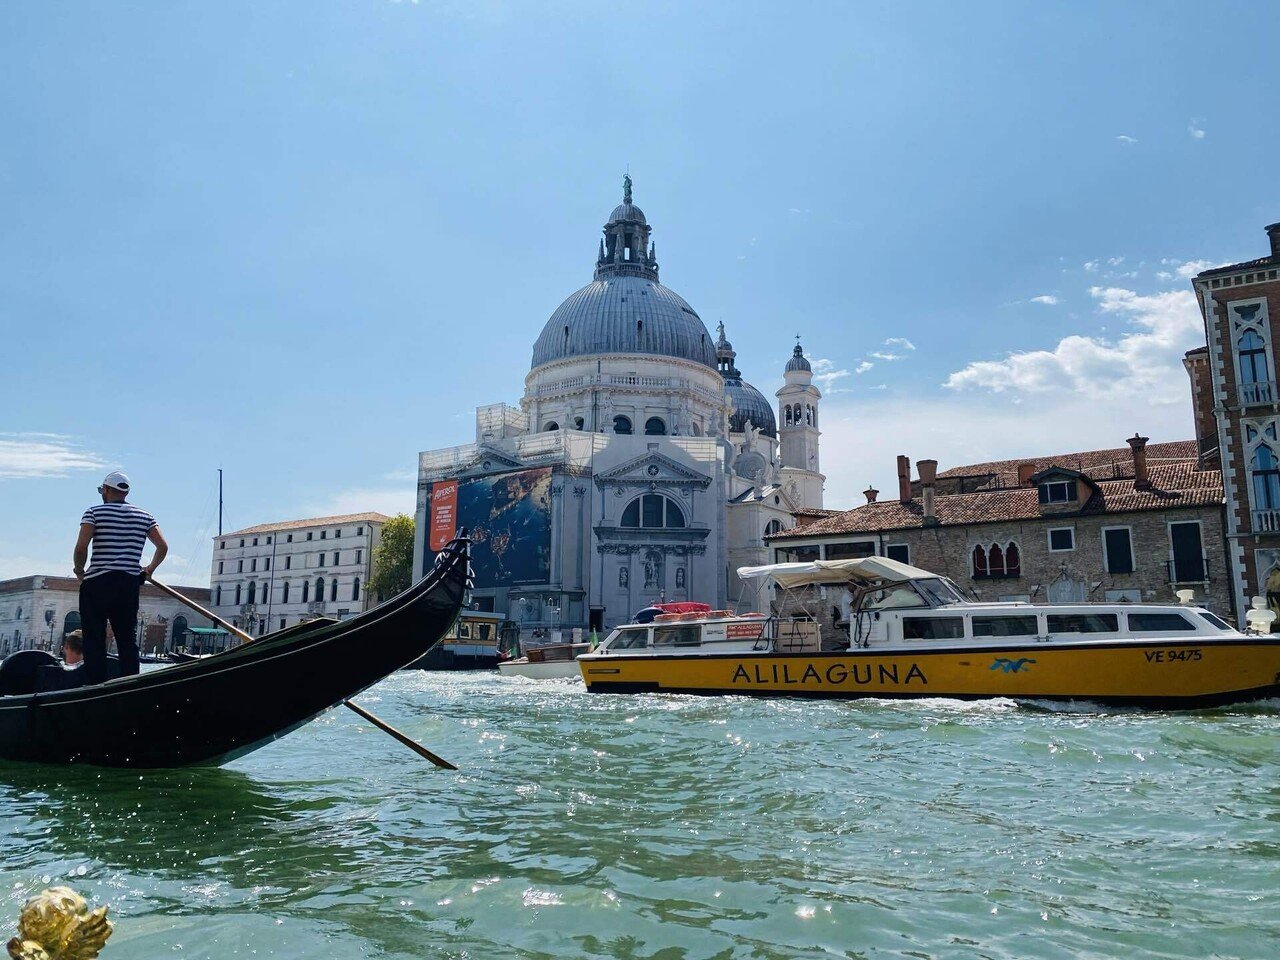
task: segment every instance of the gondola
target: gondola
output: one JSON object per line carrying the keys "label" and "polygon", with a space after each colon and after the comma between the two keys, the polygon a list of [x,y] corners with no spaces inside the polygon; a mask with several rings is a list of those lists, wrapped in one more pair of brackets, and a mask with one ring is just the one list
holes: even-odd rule
{"label": "gondola", "polygon": [[17,689],[27,679],[10,666],[17,653],[0,667],[0,736],[0,759],[64,764],[79,763],[113,767],[164,768],[224,764],[272,742],[422,656],[450,628],[457,617],[469,585],[469,542],[462,536],[442,549],[431,572],[408,590],[365,613],[345,621],[324,620],[300,624],[203,659],[87,687],[43,693]]}

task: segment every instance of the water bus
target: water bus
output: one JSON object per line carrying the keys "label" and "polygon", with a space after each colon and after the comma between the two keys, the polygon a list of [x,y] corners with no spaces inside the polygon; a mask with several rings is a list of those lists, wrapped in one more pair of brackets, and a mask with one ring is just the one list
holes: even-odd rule
{"label": "water bus", "polygon": [[406,669],[441,670],[482,670],[495,668],[502,658],[503,639],[514,625],[501,614],[468,610],[464,610],[440,642]]}
{"label": "water bus", "polygon": [[1009,698],[1044,700],[1078,700],[1149,707],[1192,708],[1280,696],[1280,635],[1242,633],[1205,608],[1188,604],[1102,603],[1033,605],[1025,602],[974,602],[950,580],[882,556],[857,559],[778,564],[739,569],[741,579],[787,590],[822,588],[833,605],[832,591],[849,594],[849,630],[828,628],[814,618],[714,612],[657,616],[652,623],[618,626],[595,651],[577,659],[590,692],[665,692],[836,698]]}

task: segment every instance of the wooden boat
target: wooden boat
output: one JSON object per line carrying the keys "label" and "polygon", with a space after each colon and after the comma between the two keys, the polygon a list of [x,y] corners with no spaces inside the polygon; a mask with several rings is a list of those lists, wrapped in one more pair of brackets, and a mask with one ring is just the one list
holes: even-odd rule
{"label": "wooden boat", "polygon": [[473,670],[491,670],[497,667],[503,655],[500,651],[504,628],[512,625],[502,614],[464,610],[443,638],[422,657],[406,668],[432,671]]}
{"label": "wooden boat", "polygon": [[502,676],[517,676],[529,679],[578,679],[581,674],[575,658],[591,651],[591,643],[570,643],[566,644],[553,644],[528,648],[524,657],[501,662],[497,667]]}
{"label": "wooden boat", "polygon": [[209,654],[198,654],[181,651],[172,651],[165,655],[165,662],[174,663],[185,663],[196,662],[213,655]]}
{"label": "wooden boat", "polygon": [[321,620],[296,625],[204,659],[91,686],[46,693],[31,693],[32,682],[11,664],[20,653],[0,664],[0,759],[150,768],[224,764],[272,742],[422,656],[447,631],[457,617],[470,582],[468,540],[459,537],[442,550],[432,571],[407,591],[357,617],[343,621]]}
{"label": "wooden boat", "polygon": [[[595,652],[577,659],[590,692],[667,692],[837,698],[1012,698],[1034,700],[1071,700],[1160,708],[1197,708],[1280,696],[1280,635],[1241,633],[1203,607],[1180,604],[1068,604],[991,603],[967,601],[954,583],[926,571],[879,556],[858,559],[781,564],[739,570],[742,579],[761,579],[781,589],[821,587],[853,593],[849,632],[828,627],[816,618],[711,613],[691,622],[680,617],[618,627]],[[827,607],[840,601],[830,593],[822,603]]]}

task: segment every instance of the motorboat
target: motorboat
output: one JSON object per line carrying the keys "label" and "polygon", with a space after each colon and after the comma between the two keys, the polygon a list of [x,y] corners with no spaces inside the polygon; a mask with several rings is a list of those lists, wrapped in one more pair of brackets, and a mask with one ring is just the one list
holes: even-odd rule
{"label": "motorboat", "polygon": [[499,662],[498,669],[503,676],[515,676],[538,680],[555,679],[577,680],[582,676],[576,658],[591,651],[591,643],[571,643],[566,644],[551,644],[528,648],[524,657]]}
{"label": "motorboat", "polygon": [[771,590],[825,592],[849,592],[849,630],[827,627],[817,616],[719,612],[658,616],[652,623],[617,626],[596,650],[577,659],[589,692],[668,692],[836,698],[1010,698],[1053,701],[1072,700],[1162,708],[1195,708],[1280,696],[1280,635],[1241,632],[1205,607],[1188,604],[1124,603],[1040,604],[972,601],[950,580],[913,566],[879,556],[739,568],[740,579]]}

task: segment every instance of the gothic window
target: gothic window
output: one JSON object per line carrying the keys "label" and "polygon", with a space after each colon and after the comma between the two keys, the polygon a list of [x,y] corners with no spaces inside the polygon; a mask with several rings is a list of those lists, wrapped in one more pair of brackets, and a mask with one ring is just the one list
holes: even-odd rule
{"label": "gothic window", "polygon": [[774,518],[769,521],[765,528],[764,533],[766,537],[783,532],[785,528],[779,519]]}
{"label": "gothic window", "polygon": [[645,434],[653,436],[665,435],[667,431],[665,422],[660,417],[650,417],[645,424]]}
{"label": "gothic window", "polygon": [[1251,467],[1254,498],[1254,508],[1260,510],[1269,510],[1280,509],[1280,464],[1270,446],[1262,444],[1256,450],[1251,461]]}
{"label": "gothic window", "polygon": [[544,432],[550,432],[559,430],[558,422],[554,421],[549,421],[543,428]]}
{"label": "gothic window", "polygon": [[669,498],[660,494],[646,494],[629,503],[622,515],[621,526],[625,528],[682,528],[686,526],[684,515],[679,505]]}
{"label": "gothic window", "polygon": [[1005,551],[1005,571],[1007,576],[1014,577],[1020,576],[1020,553],[1016,543],[1010,542]]}
{"label": "gothic window", "polygon": [[974,547],[973,554],[973,574],[974,578],[980,578],[989,576],[986,552],[983,546],[979,545]]}
{"label": "gothic window", "polygon": [[1016,542],[1010,542],[1002,546],[997,543],[975,546],[972,555],[972,574],[975,579],[994,578],[1011,578],[1020,577],[1020,551]]}
{"label": "gothic window", "polygon": [[632,421],[627,417],[620,415],[614,417],[613,425],[615,434],[624,435],[631,435],[633,431]]}
{"label": "gothic window", "polygon": [[1267,362],[1265,344],[1261,337],[1253,330],[1246,330],[1237,343],[1241,384],[1245,388],[1246,394],[1245,400],[1270,400],[1269,396],[1259,396],[1260,390],[1266,389],[1259,386],[1268,383],[1270,379]]}

